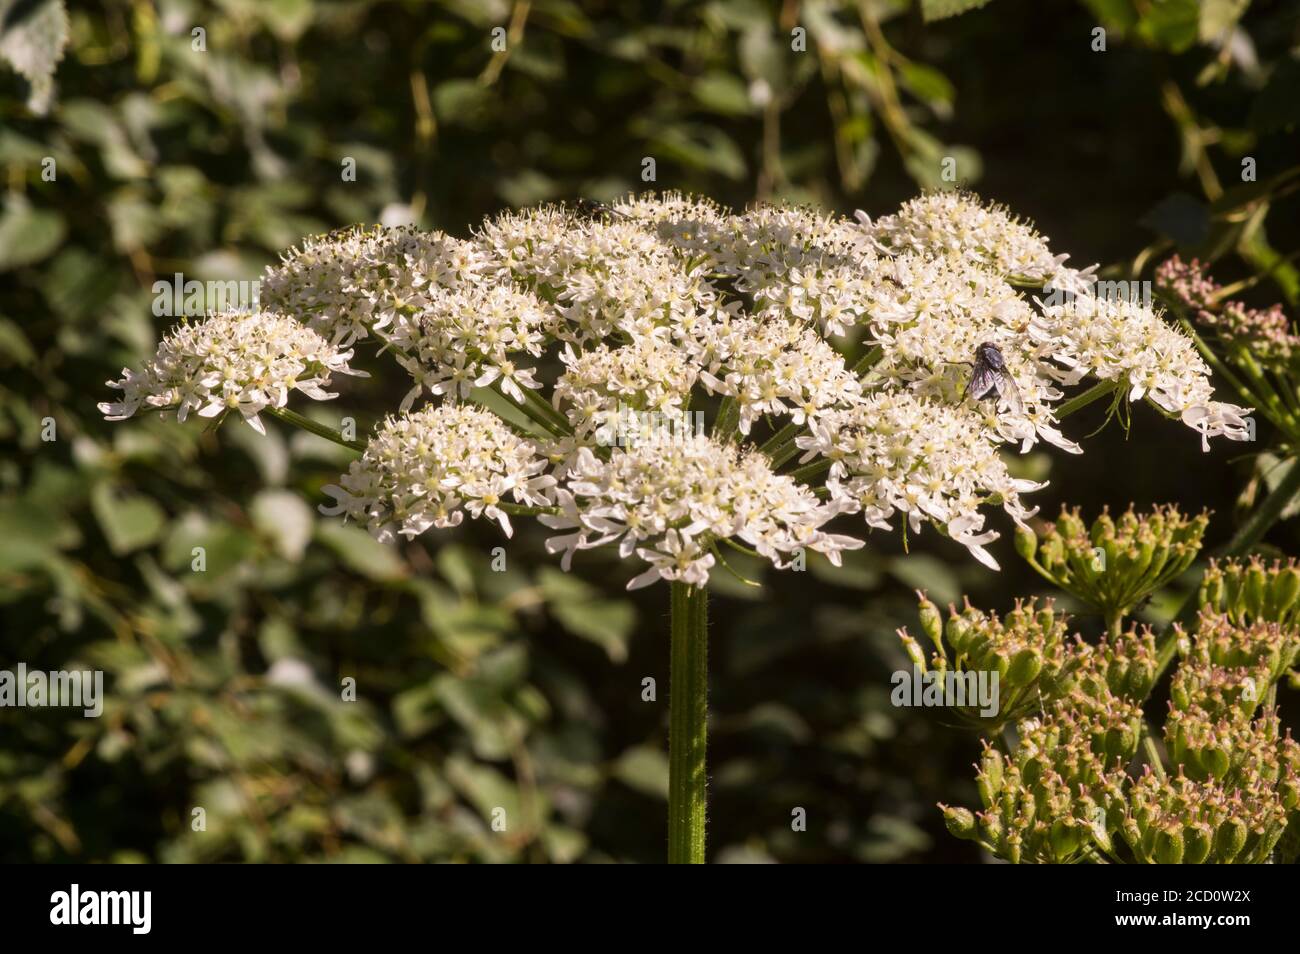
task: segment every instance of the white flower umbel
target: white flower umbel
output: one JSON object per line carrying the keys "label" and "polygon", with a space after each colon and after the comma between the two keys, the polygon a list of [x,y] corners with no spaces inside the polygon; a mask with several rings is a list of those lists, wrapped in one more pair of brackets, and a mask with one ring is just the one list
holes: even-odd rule
{"label": "white flower umbel", "polygon": [[584,346],[617,336],[634,340],[649,336],[681,341],[689,338],[697,327],[708,324],[719,304],[717,291],[707,277],[704,262],[686,263],[649,228],[625,216],[586,218],[560,208],[551,208],[506,214],[487,222],[477,237],[482,247],[496,257],[502,281],[518,281],[555,306],[558,318],[551,331],[561,340]]}
{"label": "white flower umbel", "polygon": [[773,471],[769,459],[756,450],[742,451],[733,445],[720,444],[706,435],[694,435],[614,449],[607,460],[582,447],[558,497],[562,514],[540,518],[548,527],[568,531],[547,541],[549,551],[564,554],[563,565],[567,568],[575,551],[617,543],[620,557],[639,556],[650,568],[629,581],[629,590],[663,579],[703,585],[715,561],[710,545],[716,540],[740,540],[779,568],[788,565],[793,554],[802,549],[818,551],[838,566],[841,551],[863,546],[858,539],[823,532],[822,527],[840,512],[837,506],[821,503],[809,488]]}
{"label": "white flower umbel", "polygon": [[705,367],[700,376],[707,390],[736,399],[741,433],[748,436],[755,422],[765,415],[778,418],[789,415],[796,424],[806,424],[828,408],[849,406],[861,399],[862,389],[858,377],[847,368],[842,357],[814,329],[801,322],[770,316],[763,318],[741,317],[717,324],[701,337],[697,360]]}
{"label": "white flower umbel", "polygon": [[1114,380],[1127,390],[1131,402],[1144,398],[1170,416],[1201,432],[1203,449],[1209,450],[1208,438],[1222,435],[1234,440],[1249,440],[1251,436],[1246,416],[1252,410],[1214,400],[1209,378],[1210,370],[1189,337],[1147,305],[1137,302],[1080,297],[1045,307],[1036,328],[1037,335],[1051,343],[1057,360],[1073,370],[1076,378],[1091,374],[1103,380]]}
{"label": "white flower umbel", "polygon": [[364,524],[376,538],[387,543],[399,535],[410,539],[430,528],[457,527],[467,510],[474,518],[485,516],[498,522],[508,537],[514,531],[503,506],[512,501],[531,506],[549,506],[554,478],[542,473],[547,464],[532,441],[517,436],[500,418],[486,410],[463,404],[442,404],[388,418],[370,440],[360,460],[354,461],[338,485],[323,488],[336,504],[319,508],[326,515],[344,515]]}
{"label": "white flower umbel", "polygon": [[161,340],[155,356],[137,372],[124,367],[122,380],[107,382],[124,393],[120,401],[100,403],[99,408],[110,421],[132,417],[142,407],[171,412],[182,422],[192,412],[209,419],[234,409],[259,432],[266,433],[258,416],[265,408],[285,408],[291,391],[298,391],[318,401],[336,397],[323,389],[330,384],[332,374],[365,375],[349,367],[352,350],[343,350],[300,322],[273,312],[220,314],[177,326]]}
{"label": "white flower umbel", "polygon": [[[704,861],[708,639],[706,586],[730,545],[784,568],[802,568],[807,550],[836,563],[864,541],[828,529],[836,518],[914,533],[930,522],[991,568],[989,511],[998,506],[1018,524],[1034,513],[1020,498],[1043,485],[1012,477],[999,451],[1011,442],[1025,452],[1039,440],[1078,451],[1057,427],[1067,390],[1091,375],[1102,382],[1069,404],[1072,410],[1110,392],[1145,399],[1209,437],[1249,438],[1244,409],[1214,401],[1206,367],[1187,340],[1147,307],[1107,304],[1093,315],[1091,271],[1071,270],[1031,226],[965,193],[938,193],[914,199],[893,215],[857,223],[802,207],[760,205],[738,215],[688,195],[638,196],[608,205],[552,206],[497,215],[465,241],[416,229],[360,229],[308,240],[267,273],[262,300],[291,315],[226,316],[174,330],[145,369],[115,383],[125,397],[102,408],[115,420],[146,406],[212,415],[235,407],[256,427],[262,407],[282,407],[292,389],[323,399],[331,372],[347,373],[350,343],[369,339],[416,379],[399,415],[384,421],[321,510],[355,519],[385,542],[484,516],[511,534],[510,515],[533,515],[555,532],[546,543],[568,571],[577,552],[606,546],[636,564],[629,588],[667,580],[671,607],[669,859]],[[355,450],[357,443],[285,409],[279,416]],[[1064,304],[1027,297],[1033,289],[1076,296]],[[623,411],[646,417],[623,430]],[[405,409],[428,395],[432,403],[412,413]]]}
{"label": "white flower umbel", "polygon": [[[466,240],[412,228],[353,229],[306,241],[267,273],[263,299],[295,315],[232,319],[215,332],[182,325],[146,371],[118,382],[126,397],[104,409],[117,418],[146,405],[212,414],[237,406],[253,423],[261,406],[281,406],[293,387],[320,398],[330,371],[347,369],[347,342],[374,340],[415,379],[400,410],[427,396],[442,406],[489,399],[479,389],[493,387],[518,405],[510,427],[495,417],[476,419],[522,456],[485,493],[538,493],[555,483],[546,518],[568,527],[565,558],[615,532],[624,556],[640,555],[660,577],[702,581],[712,567],[714,538],[745,539],[780,567],[802,534],[837,554],[843,538],[820,536],[823,521],[852,509],[879,528],[901,512],[913,533],[929,520],[989,564],[986,510],[999,505],[1017,522],[1031,513],[1019,498],[1039,485],[1012,479],[998,454],[1003,444],[1026,451],[1040,441],[1078,453],[1058,424],[1065,393],[1091,375],[1178,417],[1207,437],[1247,438],[1246,410],[1214,401],[1206,367],[1188,340],[1147,307],[1093,300],[1090,273],[1071,270],[1033,227],[967,193],[935,193],[909,201],[894,215],[856,222],[803,207],[762,205],[734,214],[707,200],[671,193],[635,196],[600,208],[551,206],[497,215]],[[439,481],[360,504],[375,468],[361,468],[344,483],[344,510],[408,535],[460,520],[460,508],[490,507]],[[1007,375],[978,399],[967,394],[977,348],[996,345]],[[768,516],[734,514],[729,496],[759,497],[734,482],[741,472],[785,503]],[[461,434],[451,409],[445,419],[421,412],[389,422],[385,436],[423,424]],[[650,489],[620,520],[622,468],[631,468]],[[1033,288],[1073,293],[1061,304],[1030,297]],[[841,352],[849,347],[865,355],[850,369]]]}
{"label": "white flower umbel", "polygon": [[[568,344],[560,355],[566,369],[557,381],[554,390],[554,405],[565,414],[579,439],[585,443],[612,444],[629,433],[620,417],[629,411],[671,418],[680,414],[700,372],[684,350],[649,336],[616,349],[603,345],[578,354]],[[630,433],[637,436],[641,428],[633,428]]]}
{"label": "white flower umbel", "polygon": [[868,525],[889,530],[894,513],[903,513],[912,531],[919,532],[925,521],[933,521],[986,565],[997,570],[997,563],[983,546],[1000,536],[994,531],[984,531],[982,504],[999,503],[1018,524],[1037,512],[1022,505],[1019,494],[1042,488],[1043,484],[1012,478],[997,450],[997,437],[973,409],[930,401],[903,390],[875,394],[850,410],[829,412],[811,428],[811,433],[796,439],[806,462],[820,456],[832,461],[826,484],[832,504],[845,511],[861,511]]}
{"label": "white flower umbel", "polygon": [[872,310],[874,338],[882,346],[882,359],[873,368],[873,379],[880,384],[890,382],[942,404],[960,404],[971,372],[970,362],[980,344],[991,343],[999,346],[1020,399],[1018,408],[1008,401],[965,402],[982,413],[989,429],[1006,441],[1019,442],[1023,453],[1040,438],[1073,454],[1081,449],[1058,430],[1051,406],[1063,397],[1059,384],[1069,373],[1054,361],[1055,351],[1033,336],[1036,313],[1026,298],[992,269],[951,252],[937,257],[905,253],[881,263],[889,279],[876,285]]}

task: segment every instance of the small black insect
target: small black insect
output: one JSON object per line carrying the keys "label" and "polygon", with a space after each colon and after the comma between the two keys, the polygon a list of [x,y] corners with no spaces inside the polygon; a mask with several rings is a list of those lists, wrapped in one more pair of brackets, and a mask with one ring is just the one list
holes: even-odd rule
{"label": "small black insect", "polygon": [[1023,413],[1023,404],[1017,386],[1007,370],[1004,357],[1000,349],[996,344],[985,342],[977,347],[971,378],[963,394],[963,399],[970,396],[979,401],[989,396],[1005,399],[1014,413]]}
{"label": "small black insect", "polygon": [[583,197],[574,201],[573,206],[575,211],[579,216],[590,219],[608,217],[629,218],[626,214],[605,203]]}

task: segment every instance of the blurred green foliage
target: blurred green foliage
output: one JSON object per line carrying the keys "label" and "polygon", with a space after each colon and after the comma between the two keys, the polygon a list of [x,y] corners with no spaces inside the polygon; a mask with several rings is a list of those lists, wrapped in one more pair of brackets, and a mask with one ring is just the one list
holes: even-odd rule
{"label": "blurred green foliage", "polygon": [[[0,288],[0,668],[103,668],[108,698],[99,720],[62,710],[0,709],[0,860],[658,861],[662,856],[667,693],[666,604],[658,590],[627,598],[611,565],[561,575],[530,531],[511,542],[506,573],[489,568],[499,536],[475,525],[392,550],[312,509],[348,454],[309,435],[140,420],[109,427],[95,409],[107,378],[144,357],[172,319],[152,314],[156,280],[248,280],[302,235],[353,222],[412,221],[458,233],[502,206],[651,187],[695,190],[734,204],[775,196],[876,213],[941,180],[941,159],[955,157],[960,180],[1035,215],[1060,250],[1142,271],[1162,247],[1217,248],[1295,303],[1300,285],[1283,249],[1300,247],[1294,211],[1265,223],[1272,200],[1224,187],[1248,149],[1269,183],[1295,162],[1295,3],[1255,3],[1227,42],[1239,5],[1111,0],[1065,5],[1006,0],[928,24],[938,0],[644,2],[291,0],[107,0],[69,5],[68,47],[43,105],[38,70],[0,70]],[[974,848],[947,838],[935,802],[971,802],[976,739],[947,732],[929,716],[888,706],[888,673],[908,665],[892,631],[911,617],[916,585],[942,603],[966,593],[992,607],[1031,587],[1023,574],[989,575],[931,536],[908,554],[888,535],[841,569],[771,580],[761,595],[719,579],[714,614],[711,847],[716,861],[975,860]],[[1132,470],[1108,468],[1105,447],[1053,474],[1055,495],[1087,505],[1173,500],[1231,511],[1241,472],[1156,422],[1124,451]],[[20,30],[57,3],[0,2],[0,52],[9,63]],[[347,387],[347,408],[396,406],[405,384],[378,376]],[[1110,31],[1106,60],[1088,48],[1098,23]],[[1033,455],[1020,465],[1042,477],[1049,463]],[[644,157],[656,159],[656,182],[641,181]],[[807,832],[790,829],[796,807],[807,811]],[[492,830],[493,809],[505,808],[506,831]]]}

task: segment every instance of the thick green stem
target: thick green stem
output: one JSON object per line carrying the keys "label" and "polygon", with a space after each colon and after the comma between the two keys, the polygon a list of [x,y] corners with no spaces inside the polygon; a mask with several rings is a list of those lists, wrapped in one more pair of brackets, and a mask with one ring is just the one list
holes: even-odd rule
{"label": "thick green stem", "polygon": [[1278,485],[1266,498],[1238,531],[1226,548],[1224,556],[1241,556],[1257,543],[1278,519],[1285,508],[1300,492],[1300,459],[1293,459],[1289,468]]}
{"label": "thick green stem", "polygon": [[1119,386],[1119,382],[1111,380],[1105,380],[1096,384],[1088,390],[1063,403],[1056,408],[1056,416],[1058,420],[1062,419],[1103,397],[1113,393]]}
{"label": "thick green stem", "polygon": [[265,411],[275,417],[325,439],[358,452],[364,452],[366,446],[365,442],[345,440],[340,431],[315,421],[287,408],[279,408],[267,407]]}
{"label": "thick green stem", "polygon": [[668,863],[705,863],[707,698],[707,590],[674,581],[671,586],[671,629],[669,779]]}

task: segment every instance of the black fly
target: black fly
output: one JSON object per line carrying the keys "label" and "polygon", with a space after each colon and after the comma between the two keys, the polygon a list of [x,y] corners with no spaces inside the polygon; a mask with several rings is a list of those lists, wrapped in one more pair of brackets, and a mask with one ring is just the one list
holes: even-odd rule
{"label": "black fly", "polygon": [[628,218],[627,214],[620,211],[607,204],[591,199],[583,197],[575,200],[573,206],[576,214],[587,219],[593,219],[608,217]]}
{"label": "black fly", "polygon": [[970,396],[979,401],[989,396],[1005,399],[1014,413],[1023,413],[1023,403],[1013,378],[1007,370],[1004,356],[996,344],[985,342],[977,347],[971,378],[963,394],[963,399]]}

